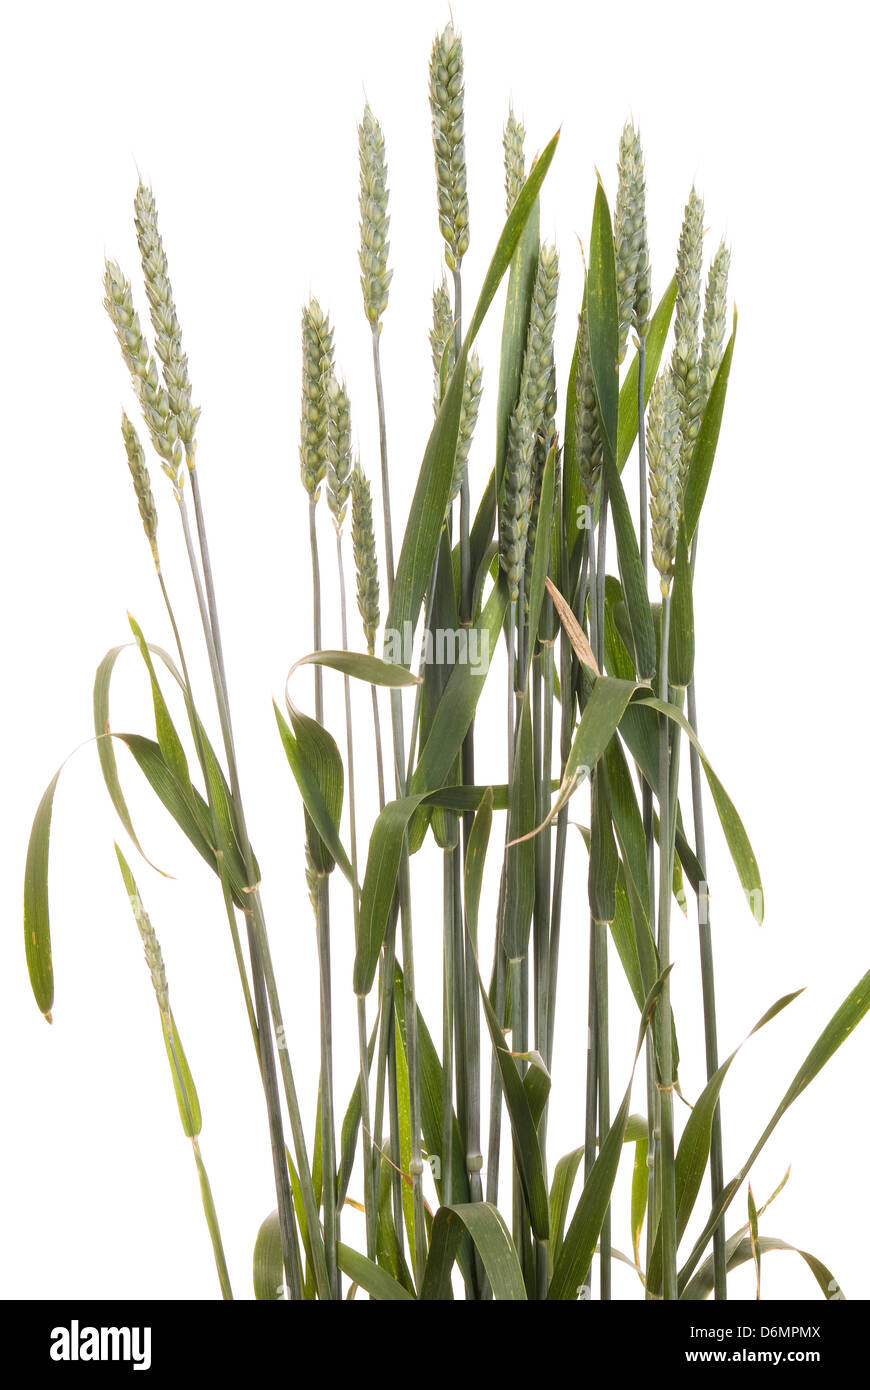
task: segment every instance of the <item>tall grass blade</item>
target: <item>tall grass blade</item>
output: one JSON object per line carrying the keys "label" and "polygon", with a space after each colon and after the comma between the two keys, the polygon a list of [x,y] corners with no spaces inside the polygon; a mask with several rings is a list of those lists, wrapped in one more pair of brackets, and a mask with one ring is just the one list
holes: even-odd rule
{"label": "tall grass blade", "polygon": [[736,1178],[729,1182],[723,1191],[679,1276],[680,1291],[686,1287],[712,1234],[780,1120],[793,1103],[814,1079],[870,1009],[870,972],[864,975],[833,1016],[806,1057],[760,1138]]}
{"label": "tall grass blade", "polygon": [[730,373],[737,327],[735,310],[734,327],[715,378],[699,429],[685,484],[683,505],[687,543],[689,546],[697,528],[716,452]]}

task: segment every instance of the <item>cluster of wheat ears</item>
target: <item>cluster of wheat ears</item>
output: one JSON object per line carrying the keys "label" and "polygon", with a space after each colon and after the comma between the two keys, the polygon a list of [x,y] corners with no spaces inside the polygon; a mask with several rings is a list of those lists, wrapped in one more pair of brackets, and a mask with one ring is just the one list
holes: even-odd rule
{"label": "cluster of wheat ears", "polygon": [[[777,1122],[870,1007],[870,974],[857,984],[808,1054],[745,1164],[725,1181],[719,1095],[735,1051],[720,1059],[705,856],[705,797],[708,793],[754,916],[762,920],[760,871],[739,815],[697,740],[693,596],[699,521],[716,450],[736,336],[728,331],[728,249],[720,244],[703,279],[703,202],[690,192],[672,279],[654,304],[647,234],[643,153],[633,124],[621,136],[614,215],[598,182],[574,352],[557,412],[554,325],[559,278],[558,251],[539,241],[539,194],[557,147],[556,135],[526,170],[523,128],[511,112],[504,133],[507,218],[471,316],[463,316],[462,260],[469,244],[462,39],[448,25],[431,49],[430,90],[439,219],[446,269],[433,296],[434,419],[397,556],[394,545],[380,348],[391,282],[385,137],[367,105],[359,129],[362,301],[370,331],[379,431],[384,570],[378,571],[371,484],[353,453],[350,399],[336,371],[332,324],[314,298],[302,312],[301,481],[308,497],[313,595],[314,714],[275,705],[278,734],[304,805],[306,871],[319,955],[320,1095],[313,1133],[303,1123],[242,795],[196,454],[197,417],[153,194],[139,184],[134,219],[154,337],[153,353],[119,265],[105,264],[105,301],[155,454],[177,503],[212,679],[222,748],[213,748],[193,698],[184,646],[161,569],[157,515],[143,442],[124,414],[123,445],[176,649],[172,657],[131,624],[153,696],[155,737],[109,732],[109,691],[119,647],[100,663],[94,690],[96,744],[108,794],[133,845],[139,846],[119,780],[114,745],[123,741],[160,801],[217,877],[267,1106],[277,1205],[254,1239],[254,1287],[258,1298],[335,1299],[363,1292],[376,1299],[578,1299],[594,1286],[609,1299],[614,1258],[635,1267],[648,1299],[725,1298],[728,1270],[760,1257],[787,1244],[760,1232],[750,1186],[747,1223],[728,1234],[726,1214]],[[546,1147],[570,801],[581,802],[590,787],[582,853],[588,856],[588,1043],[575,1056],[585,1073],[585,1113],[576,1115],[579,1146],[552,1165]],[[222,1294],[233,1296],[215,1206],[199,1148],[200,1105],[170,1004],[162,952],[124,854],[116,852],[150,969],[183,1130],[192,1142]],[[670,920],[673,900],[698,914],[707,1084],[695,1098],[680,1093],[677,1048],[693,1047],[671,1012]],[[411,861],[430,839],[443,858],[443,1014],[439,1047],[417,1008]],[[26,864],[24,945],[38,1007],[49,1017],[53,999],[47,879],[55,775],[37,811]],[[334,1094],[333,986],[329,931],[339,909],[354,934],[359,1077],[350,1099]],[[493,685],[466,659],[460,636],[488,653],[504,638],[508,655],[506,773],[500,785],[475,782],[475,715]],[[469,463],[484,378],[473,341],[505,275],[508,281],[495,393],[495,458],[474,509]],[[355,800],[351,681],[370,685],[380,808],[364,850]],[[618,962],[637,1005],[635,1065],[612,1098],[607,973]],[[317,503],[324,491],[336,542],[342,648],[323,650]],[[494,813],[505,813],[493,961],[478,957],[478,917]],[[613,1249],[610,1206],[617,1166],[633,1145],[629,1253]],[[393,636],[419,630],[453,633],[452,658],[393,656]],[[342,748],[323,723],[323,671],[343,677],[346,720]],[[349,508],[362,640],[349,632],[342,545]],[[352,1183],[365,1211],[365,1253],[341,1242],[341,1219]],[[502,1116],[510,1125],[510,1215],[499,1212]],[[168,680],[186,708],[193,768],[160,683]],[[688,1251],[679,1250],[709,1170],[709,1211]],[[637,446],[640,512],[633,518],[621,477]],[[826,1297],[841,1296],[829,1269],[801,1250]],[[630,1113],[635,1069],[645,1083],[646,1115]],[[389,701],[392,759],[383,750],[379,700]],[[691,811],[680,799],[681,750],[689,758]],[[769,1008],[758,1029],[792,1001],[790,994]],[[385,592],[384,655],[376,655]]]}

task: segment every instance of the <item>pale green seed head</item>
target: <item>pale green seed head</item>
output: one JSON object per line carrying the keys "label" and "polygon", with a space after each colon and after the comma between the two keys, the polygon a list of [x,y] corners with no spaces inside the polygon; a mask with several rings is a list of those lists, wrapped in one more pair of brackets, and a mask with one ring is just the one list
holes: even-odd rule
{"label": "pale green seed head", "polygon": [[653,563],[660,575],[663,595],[669,593],[676,552],[677,535],[682,504],[680,404],[674,373],[668,370],[658,376],[652,392],[647,425],[647,455],[649,471],[652,548]]}
{"label": "pale green seed head", "polygon": [[143,449],[135,428],[128,418],[125,412],[122,412],[122,433],[129,469],[132,477],[140,515],[143,525],[155,562],[159,566],[157,542],[157,513],[151,489],[150,480]]}
{"label": "pale green seed head", "polygon": [[620,143],[618,188],[614,220],[614,233],[619,317],[619,363],[624,360],[630,327],[634,326],[640,339],[646,338],[651,310],[651,284],[646,216],[643,152],[639,136],[631,122],[625,124]]}
{"label": "pale green seed head", "polygon": [[509,422],[500,523],[500,564],[506,575],[510,600],[516,602],[519,592],[520,577],[524,575],[531,505],[532,471],[535,447],[535,435],[527,403],[521,396]]}
{"label": "pale green seed head", "polygon": [[525,182],[524,138],[526,133],[523,124],[517,120],[511,106],[503,137],[505,168],[506,210],[509,215]]}
{"label": "pale green seed head", "polygon": [[678,250],[677,265],[676,336],[677,340],[684,337],[697,340],[699,335],[701,292],[701,273],[703,254],[703,234],[704,204],[693,186],[685,209]]}
{"label": "pale green seed head", "polygon": [[165,967],[159,942],[151,922],[139,896],[135,893],[130,895],[130,901],[136,923],[143,943],[146,962],[149,968],[159,1009],[166,1024],[171,1028],[171,1016]]}
{"label": "pale green seed head", "polygon": [[675,316],[675,347],[671,362],[679,402],[682,443],[681,469],[683,481],[687,475],[697,437],[703,407],[700,359],[700,319],[703,224],[704,212],[703,202],[693,187],[685,210],[677,257],[677,294]]}
{"label": "pale green seed head", "polygon": [[701,350],[700,380],[702,411],[706,407],[715,377],[723,357],[726,328],[728,278],[730,267],[730,251],[722,240],[710,268],[706,290],[703,321],[703,338]]}
{"label": "pale green seed head", "polygon": [[181,334],[168,273],[168,264],[158,226],[156,205],[151,190],[140,182],[134,200],[135,226],[155,336],[156,352],[162,364],[170,408],[178,423],[178,434],[189,456],[195,454],[195,430],[201,409],[192,407],[187,358],[183,351]]}
{"label": "pale green seed head", "polygon": [[446,347],[447,353],[445,388],[452,372],[455,360],[455,343],[453,310],[445,276],[433,293],[433,324],[429,337],[432,355],[435,385],[433,402],[435,414],[439,411],[442,399],[441,371]]}
{"label": "pale green seed head", "polygon": [[586,501],[591,504],[599,483],[602,459],[602,442],[598,409],[589,350],[587,318],[585,308],[579,317],[577,346],[578,364],[576,383],[575,439],[577,465]]}
{"label": "pale green seed head", "polygon": [[353,550],[357,577],[357,600],[369,653],[373,652],[380,619],[379,604],[379,588],[370,485],[357,460],[350,476]]}
{"label": "pale green seed head", "polygon": [[430,102],[436,170],[439,224],[446,245],[445,258],[449,269],[458,269],[469,244],[469,217],[464,136],[464,78],[462,41],[450,23],[434,42],[430,60]]}
{"label": "pale green seed head", "polygon": [[328,387],[328,407],[329,415],[328,432],[327,503],[337,529],[340,533],[344,523],[350,490],[351,458],[351,424],[349,400],[344,382],[340,383],[333,376]]}
{"label": "pale green seed head", "polygon": [[531,311],[520,385],[520,395],[525,401],[535,435],[546,432],[548,423],[545,417],[549,406],[555,412],[555,398],[552,389],[554,362],[554,349],[553,342],[559,278],[559,257],[554,246],[543,244],[540,248],[532,299]]}
{"label": "pale green seed head", "polygon": [[333,334],[327,318],[316,299],[312,298],[302,314],[302,391],[301,416],[300,469],[302,482],[312,502],[318,501],[320,486],[327,471],[329,444],[329,384],[334,374],[333,363]]}
{"label": "pale green seed head", "polygon": [[473,351],[467,363],[463,392],[456,452],[448,506],[454,501],[459,492],[466,473],[472,439],[478,416],[482,389],[482,369],[477,353]]}
{"label": "pale green seed head", "polygon": [[162,462],[162,466],[178,491],[182,486],[181,468],[182,456],[178,436],[177,420],[171,409],[167,392],[160,382],[156,361],[150,353],[138,315],[133,305],[131,285],[115,262],[106,260],[104,273],[105,307],[114,326],[124,360],[128,368],[154,448]]}
{"label": "pale green seed head", "polygon": [[361,281],[366,315],[370,323],[379,329],[387,304],[392,272],[388,267],[389,245],[388,236],[389,228],[387,174],[384,139],[380,125],[366,103],[363,119],[358,128],[360,172],[360,194],[359,198],[361,243],[359,257],[362,274]]}

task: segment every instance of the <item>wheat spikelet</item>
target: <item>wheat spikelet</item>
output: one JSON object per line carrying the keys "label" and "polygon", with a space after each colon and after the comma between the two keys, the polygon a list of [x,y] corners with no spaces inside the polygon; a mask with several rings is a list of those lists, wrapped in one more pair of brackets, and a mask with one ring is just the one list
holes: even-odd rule
{"label": "wheat spikelet", "polygon": [[524,576],[531,501],[532,471],[535,447],[535,436],[527,403],[521,396],[509,422],[500,525],[500,563],[506,574],[510,599],[516,602],[519,592],[520,577]]}
{"label": "wheat spikelet", "polygon": [[685,482],[699,428],[702,406],[699,335],[704,204],[693,187],[684,214],[677,259],[677,293],[675,317],[675,346],[672,358],[672,366],[679,403],[681,436],[681,482]]}
{"label": "wheat spikelet", "polygon": [[723,356],[726,325],[728,276],[730,267],[730,252],[722,240],[710,268],[706,290],[703,321],[703,337],[700,362],[700,384],[702,413],[709,398],[714,380]]}
{"label": "wheat spikelet", "polygon": [[457,444],[448,506],[454,501],[460,490],[466,471],[473,434],[477,421],[482,390],[482,369],[477,353],[473,351],[467,364],[463,390]]}
{"label": "wheat spikelet", "polygon": [[587,318],[585,308],[579,317],[577,346],[578,364],[576,383],[576,398],[575,431],[577,465],[587,504],[591,504],[599,482],[602,459],[602,443],[597,401],[589,351]]}
{"label": "wheat spikelet", "polygon": [[130,901],[134,917],[143,943],[146,962],[149,968],[159,1010],[166,1025],[172,1030],[172,1024],[166,973],[160,944],[140,897],[135,892],[130,894]]}
{"label": "wheat spikelet", "polygon": [[329,384],[333,376],[333,336],[329,323],[316,298],[312,298],[302,314],[302,394],[301,417],[300,468],[302,483],[312,501],[317,502],[321,482],[325,476],[328,463],[329,435]]}
{"label": "wheat spikelet", "polygon": [[181,469],[182,457],[178,437],[177,421],[171,409],[167,392],[160,382],[156,361],[149,351],[138,315],[133,305],[130,283],[115,262],[106,260],[104,282],[105,294],[104,305],[114,326],[124,360],[130,372],[152,443],[177,491],[182,487]]}
{"label": "wheat spikelet", "polygon": [[384,140],[380,125],[366,103],[363,119],[358,128],[360,172],[360,253],[361,281],[366,315],[371,324],[380,328],[381,319],[387,306],[392,272],[388,267],[389,243],[387,239],[389,228],[387,174]]}
{"label": "wheat spikelet", "polygon": [[618,188],[614,221],[614,232],[619,318],[619,363],[624,360],[630,326],[634,325],[640,338],[646,337],[651,309],[651,288],[646,216],[643,152],[639,137],[633,125],[629,121],[624,128],[620,143]]}
{"label": "wheat spikelet", "polygon": [[469,244],[469,217],[464,137],[464,80],[462,41],[449,24],[434,42],[430,62],[430,103],[435,157],[440,230],[446,243],[445,260],[450,269],[457,270]]}
{"label": "wheat spikelet", "polygon": [[664,595],[669,593],[676,551],[676,544],[682,501],[680,401],[674,374],[669,368],[657,378],[651,397],[647,434],[647,454],[649,469],[651,528],[653,562],[661,577],[661,588]]}
{"label": "wheat spikelet", "polygon": [[505,169],[506,211],[509,215],[525,182],[525,171],[524,148],[525,129],[521,122],[517,121],[511,105],[503,137]]}
{"label": "wheat spikelet", "polygon": [[195,429],[201,409],[192,407],[187,358],[182,349],[182,338],[168,273],[168,264],[158,226],[156,205],[151,190],[140,182],[134,200],[134,220],[155,337],[155,348],[162,364],[170,408],[178,423],[178,434],[189,457],[195,454]]}
{"label": "wheat spikelet", "polygon": [[350,476],[352,527],[352,538],[357,581],[357,600],[369,653],[373,653],[375,640],[380,619],[379,604],[379,588],[370,485],[357,460]]}
{"label": "wheat spikelet", "polygon": [[433,291],[433,325],[429,335],[432,357],[435,383],[433,403],[435,414],[439,411],[442,399],[441,372],[445,349],[447,353],[445,388],[452,372],[455,361],[454,319],[452,305],[447,285],[446,277],[442,276],[441,284]]}
{"label": "wheat spikelet", "polygon": [[157,513],[151,489],[149,475],[142,446],[136,431],[126,414],[122,410],[122,434],[129,468],[133,481],[140,515],[156,566],[160,568],[156,535],[157,531]]}
{"label": "wheat spikelet", "polygon": [[328,387],[327,492],[327,503],[337,529],[340,533],[344,523],[350,490],[351,456],[351,432],[350,405],[344,381],[340,384],[333,375]]}
{"label": "wheat spikelet", "polygon": [[[540,248],[533,292],[530,318],[519,391],[527,406],[535,435],[546,433],[555,412],[553,336],[559,279],[559,258],[555,247],[545,244]],[[545,419],[549,409],[549,422]]]}

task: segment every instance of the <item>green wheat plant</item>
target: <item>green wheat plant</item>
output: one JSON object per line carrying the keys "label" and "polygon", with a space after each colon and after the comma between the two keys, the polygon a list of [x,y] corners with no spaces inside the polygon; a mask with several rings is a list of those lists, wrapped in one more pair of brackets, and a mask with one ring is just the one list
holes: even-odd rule
{"label": "green wheat plant", "polygon": [[[305,833],[295,852],[316,935],[319,1038],[300,1058],[289,1048],[234,733],[203,495],[218,484],[196,448],[199,417],[153,191],[139,184],[133,213],[150,328],[137,316],[132,282],[114,260],[105,263],[105,307],[130,378],[117,454],[127,463],[165,614],[168,640],[156,645],[131,617],[132,647],[153,706],[153,728],[123,735],[109,725],[109,701],[120,645],[99,662],[93,692],[95,745],[107,792],[133,851],[141,853],[115,756],[124,744],[168,815],[213,872],[205,910],[224,922],[264,1099],[275,1201],[251,1239],[254,1294],[264,1300],[568,1300],[613,1294],[613,1261],[629,1265],[646,1300],[726,1299],[730,1271],[752,1261],[760,1292],[762,1259],[791,1245],[759,1232],[760,1207],[748,1189],[749,1226],[734,1226],[733,1205],[775,1126],[870,1008],[870,974],[863,976],[807,1053],[745,1163],[729,1178],[722,1159],[729,1068],[743,1041],[719,1036],[707,873],[706,831],[722,836],[755,922],[763,921],[762,879],[745,825],[696,734],[705,672],[696,673],[694,584],[701,518],[719,440],[738,328],[728,300],[729,250],[722,241],[705,270],[704,204],[692,188],[670,266],[651,265],[641,135],[630,122],[619,139],[611,204],[602,179],[589,189],[593,206],[581,302],[564,303],[558,248],[540,240],[540,209],[559,134],[534,155],[512,108],[504,126],[506,218],[480,285],[466,284],[470,228],[462,38],[449,24],[432,45],[428,77],[435,175],[432,215],[442,237],[429,325],[434,410],[404,527],[391,510],[390,459],[394,436],[379,348],[390,326],[392,282],[387,134],[367,104],[358,124],[361,312],[370,330],[377,441],[360,440],[340,358],[346,323],[332,322],[314,296],[301,309],[302,380],[298,464],[310,535],[311,644],[293,660],[315,672],[310,710],[290,677],[274,710],[275,756],[288,764],[287,795],[301,798]],[[169,1002],[165,959],[125,854],[116,849],[122,880],[145,951],[183,1131],[192,1144],[221,1294],[232,1297],[214,1194],[202,1163],[200,1105]],[[24,875],[24,947],[34,999],[48,1020],[55,1000],[47,892],[55,774],[35,814]],[[699,935],[703,1037],[680,1018],[672,988],[671,918],[675,910],[693,916]],[[588,1025],[558,1065],[568,1084],[576,1147],[553,1155],[549,1123],[560,995]],[[161,563],[159,539],[167,510],[181,530],[198,624],[182,633]],[[415,976],[415,944],[441,931],[441,1020],[423,1018]],[[475,776],[482,720],[505,724],[498,781]],[[589,953],[586,997],[559,971],[560,942],[569,929]],[[501,287],[505,293],[498,360],[483,363],[474,344]],[[369,816],[358,786],[360,741],[374,746],[378,813]],[[418,855],[441,859],[441,903],[416,894]],[[335,1061],[352,1010],[351,1094],[339,1094]],[[296,1084],[299,1067],[316,1068],[317,1113],[303,1116]],[[338,924],[355,947],[352,979],[337,975],[332,943]],[[706,1080],[698,1094],[683,1093],[680,1059],[703,1054]],[[342,682],[344,727],[327,728],[324,686]],[[615,975],[626,977],[635,1016],[627,1020],[609,1007]],[[571,361],[556,361],[556,315],[576,326]],[[843,1296],[829,1269],[801,1250],[825,1297]],[[193,689],[187,652],[205,655],[211,689]],[[630,1211],[614,1209],[620,1165],[631,1168]],[[476,436],[483,407],[496,418],[490,458]],[[323,612],[323,573],[334,565],[338,613]],[[565,891],[569,863],[587,879],[581,902]],[[774,1001],[744,1042],[794,1001],[789,993]],[[507,688],[489,675],[489,657],[504,648]],[[616,1068],[627,1041],[634,1061],[627,1075]],[[233,1271],[233,1287],[250,1291],[250,1271]],[[155,459],[166,480],[151,489]],[[185,713],[176,725],[167,692]]]}

